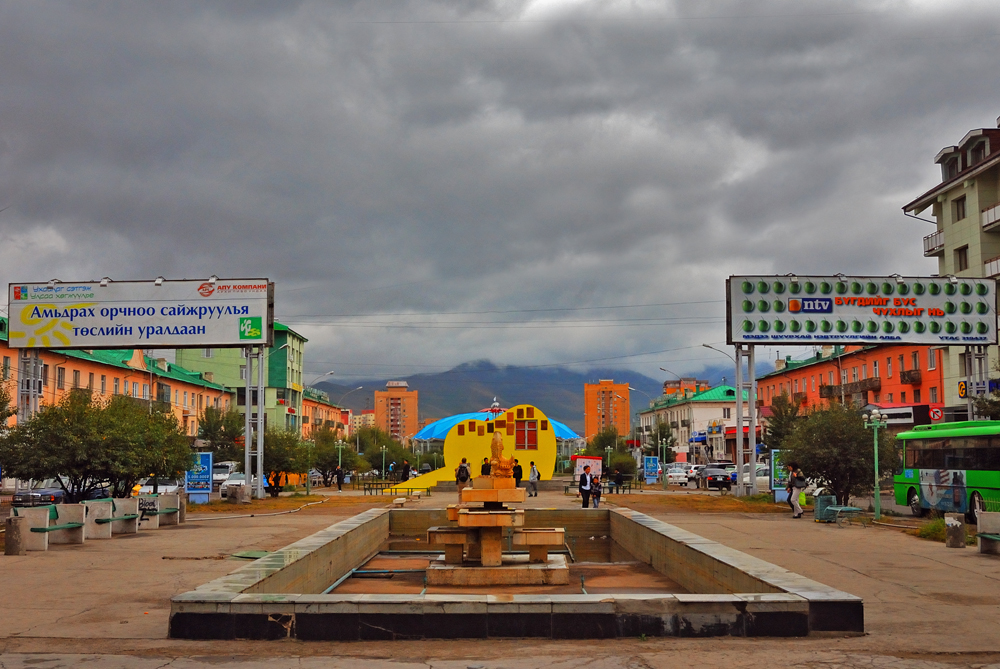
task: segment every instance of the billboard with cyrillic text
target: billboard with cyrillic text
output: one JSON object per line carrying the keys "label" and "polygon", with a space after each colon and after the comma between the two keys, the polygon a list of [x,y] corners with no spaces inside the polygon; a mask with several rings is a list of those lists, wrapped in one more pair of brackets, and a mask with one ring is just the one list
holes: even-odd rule
{"label": "billboard with cyrillic text", "polygon": [[94,349],[109,348],[215,348],[271,345],[273,338],[273,284],[267,279],[212,279],[203,280],[101,281],[23,283],[9,284],[8,345],[12,348]]}
{"label": "billboard with cyrillic text", "polygon": [[731,344],[863,344],[900,343],[924,345],[992,345],[997,343],[997,293],[995,280],[986,278],[933,277],[812,276],[732,276],[727,281],[727,341]]}

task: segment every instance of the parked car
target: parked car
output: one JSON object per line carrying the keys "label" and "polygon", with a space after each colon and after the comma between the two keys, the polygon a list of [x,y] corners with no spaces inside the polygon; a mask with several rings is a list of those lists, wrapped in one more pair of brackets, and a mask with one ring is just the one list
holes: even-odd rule
{"label": "parked car", "polygon": [[[245,485],[246,479],[245,474],[241,472],[233,472],[227,480],[221,485],[220,490],[221,497],[226,498],[227,494],[228,488],[232,486],[241,486]],[[251,482],[251,486],[255,486],[257,482],[257,478],[255,475]]]}
{"label": "parked car", "polygon": [[682,469],[672,469],[667,472],[667,484],[687,485],[688,481],[688,476],[686,471]]}
{"label": "parked car", "polygon": [[222,461],[214,464],[212,477],[213,485],[213,491],[219,491],[221,486],[227,479],[237,468],[237,463],[232,461]]}
{"label": "parked car", "polygon": [[[47,479],[34,482],[29,489],[17,491],[14,495],[11,503],[13,507],[30,507],[64,503],[66,499],[66,491],[62,488],[57,479]],[[110,493],[107,487],[99,487],[87,494],[85,499],[98,499],[107,497]]]}
{"label": "parked car", "polygon": [[698,479],[698,475],[701,470],[705,468],[705,465],[691,465],[686,471],[688,482],[693,482],[697,483]]}
{"label": "parked car", "polygon": [[431,472],[433,469],[431,464],[426,462],[421,465],[420,470],[420,474],[422,475]]}
{"label": "parked car", "polygon": [[701,479],[707,489],[713,488],[731,490],[732,486],[732,482],[729,473],[723,469],[706,467],[701,473]]}
{"label": "parked car", "polygon": [[[764,492],[770,489],[770,485],[769,470],[767,465],[757,464],[755,474],[756,484],[758,492]],[[743,480],[744,484],[750,484],[749,469],[749,464],[744,464],[743,472],[744,472]]]}
{"label": "parked car", "polygon": [[[155,492],[158,494],[169,494],[183,492],[184,488],[184,479],[180,479],[156,477],[156,488]],[[150,494],[154,492],[154,479],[151,477],[142,481],[139,494]]]}

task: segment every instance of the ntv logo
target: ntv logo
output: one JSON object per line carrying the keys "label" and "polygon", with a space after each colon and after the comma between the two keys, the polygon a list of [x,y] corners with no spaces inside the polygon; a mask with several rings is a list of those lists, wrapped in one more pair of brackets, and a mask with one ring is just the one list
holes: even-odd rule
{"label": "ntv logo", "polygon": [[832,313],[833,300],[829,298],[808,298],[806,299],[789,299],[788,304],[788,311],[792,313]]}

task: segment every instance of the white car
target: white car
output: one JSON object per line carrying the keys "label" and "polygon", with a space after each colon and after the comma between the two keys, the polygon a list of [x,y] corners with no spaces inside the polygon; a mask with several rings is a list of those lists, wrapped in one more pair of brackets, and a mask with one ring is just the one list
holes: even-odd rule
{"label": "white car", "polygon": [[687,485],[688,481],[688,476],[686,471],[682,469],[672,469],[667,472],[667,484]]}
{"label": "white car", "polygon": [[[241,486],[245,485],[246,479],[245,474],[238,472],[233,472],[220,487],[220,496],[226,499],[229,486]],[[250,485],[255,486],[257,482],[257,477],[254,477]]]}
{"label": "white car", "polygon": [[[184,479],[165,478],[157,477],[156,482],[156,488],[155,492],[158,494],[167,494],[183,492],[184,488]],[[154,493],[154,479],[151,477],[142,481],[139,495],[150,494]]]}

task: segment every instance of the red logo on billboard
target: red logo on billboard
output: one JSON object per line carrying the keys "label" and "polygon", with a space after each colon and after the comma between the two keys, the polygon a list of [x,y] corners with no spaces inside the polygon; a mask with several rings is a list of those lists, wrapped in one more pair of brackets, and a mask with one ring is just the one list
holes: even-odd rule
{"label": "red logo on billboard", "polygon": [[198,292],[204,297],[207,297],[213,294],[215,290],[215,286],[209,283],[204,283],[198,288]]}

